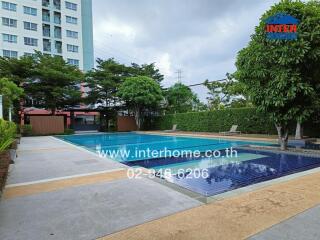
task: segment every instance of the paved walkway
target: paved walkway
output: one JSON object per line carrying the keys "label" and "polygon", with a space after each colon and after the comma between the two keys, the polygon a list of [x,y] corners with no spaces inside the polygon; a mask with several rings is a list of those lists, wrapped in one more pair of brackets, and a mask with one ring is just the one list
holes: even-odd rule
{"label": "paved walkway", "polygon": [[7,185],[0,203],[0,240],[33,239],[31,240],[44,239],[94,239],[130,227],[200,205],[201,203],[153,181],[146,179],[137,179],[131,180],[127,179],[124,165],[108,160],[97,157],[96,155],[50,137],[32,137],[23,138],[18,153],[18,159],[11,170]]}
{"label": "paved walkway", "polygon": [[[302,219],[307,223],[313,223],[310,227],[319,237],[319,225],[320,215],[316,216],[316,212],[312,211],[311,218],[304,218],[298,215],[295,221],[278,225],[277,224],[289,219],[313,207],[317,206],[320,202],[320,173],[316,173],[282,183],[269,186],[256,191],[242,194],[238,196],[225,199],[191,209],[122,231],[105,237],[103,240],[148,239],[171,239],[178,240],[205,239],[216,240],[225,239],[232,240],[245,239],[271,227],[275,225],[276,229],[268,230],[267,232],[257,235],[255,239],[291,239],[286,237],[290,231],[296,225],[300,226],[290,235],[295,234],[296,239],[318,240],[320,238],[308,238],[302,230]],[[283,231],[287,224],[291,224],[291,228],[288,228]],[[317,224],[314,223],[316,217]]]}
{"label": "paved walkway", "polygon": [[16,162],[11,170],[7,185],[0,203],[0,240],[31,239],[142,239],[248,239],[320,239],[319,229],[320,209],[320,172],[311,174],[261,188],[251,192],[243,193],[205,205],[170,188],[145,178],[131,180],[126,177],[126,166],[116,162],[100,158],[94,154],[51,137],[31,137],[22,139]]}
{"label": "paved walkway", "polygon": [[320,221],[320,205],[319,205],[295,216],[290,219],[279,224],[275,225],[269,229],[258,234],[249,239],[251,240],[272,240],[279,239],[302,240],[319,240],[320,238],[319,219]]}

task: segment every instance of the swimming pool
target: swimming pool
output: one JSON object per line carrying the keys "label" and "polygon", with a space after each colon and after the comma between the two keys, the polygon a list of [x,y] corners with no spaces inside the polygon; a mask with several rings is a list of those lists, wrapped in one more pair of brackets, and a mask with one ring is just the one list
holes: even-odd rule
{"label": "swimming pool", "polygon": [[[148,149],[158,152],[165,149],[173,151],[175,150],[180,151],[196,151],[203,152],[209,150],[220,150],[228,148],[251,144],[266,145],[270,143],[262,142],[245,141],[217,138],[207,138],[172,136],[131,133],[110,133],[106,134],[76,135],[63,136],[59,136],[59,138],[74,144],[84,147],[89,150],[95,152],[99,151],[116,161],[123,162],[133,161],[160,157],[162,156],[149,156],[152,154],[137,154],[140,152],[147,152]],[[171,155],[169,154],[165,156]]]}
{"label": "swimming pool", "polygon": [[[270,143],[264,142],[243,141],[224,139],[185,137],[130,133],[115,133],[113,134],[103,134],[83,135],[61,136],[59,138],[93,151],[124,151],[131,152],[131,154],[124,156],[113,155],[108,157],[132,167],[140,167],[151,169],[159,177],[194,192],[207,197],[257,183],[277,178],[294,173],[318,167],[320,167],[320,156],[309,156],[292,154],[276,153],[268,151],[244,149],[240,147],[251,144],[258,145],[270,145]],[[139,150],[143,150],[150,149],[160,151],[165,148],[172,150],[199,150],[200,156],[171,156],[161,157],[139,156],[132,154]],[[205,151],[213,151],[227,149],[233,148],[236,152],[236,155],[206,156]]]}

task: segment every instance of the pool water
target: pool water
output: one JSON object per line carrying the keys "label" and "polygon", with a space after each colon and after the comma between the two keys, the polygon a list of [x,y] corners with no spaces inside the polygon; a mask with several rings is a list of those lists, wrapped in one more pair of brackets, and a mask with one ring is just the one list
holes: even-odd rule
{"label": "pool water", "polygon": [[[108,155],[108,157],[132,167],[143,167],[152,170],[156,175],[182,187],[205,196],[211,196],[253,184],[318,167],[320,167],[320,156],[305,156],[293,154],[273,153],[269,151],[255,150],[246,150],[239,147],[250,144],[259,145],[270,145],[270,143],[250,141],[240,141],[227,139],[223,139],[183,137],[129,133],[115,133],[113,134],[103,134],[60,136],[61,139],[86,148],[92,151],[100,150],[105,151],[114,151],[123,150],[130,151],[151,149],[160,151],[165,148],[173,150],[197,150],[201,152],[200,156],[185,156],[153,157],[138,156],[131,154],[126,156]],[[219,157],[209,157],[204,154],[205,151],[223,150],[230,147],[234,148],[237,154],[226,157],[224,154]],[[168,170],[170,174],[163,174]]]}
{"label": "pool water", "polygon": [[[123,162],[154,158],[158,158],[160,156],[150,157],[150,155],[136,154],[139,151],[150,149],[153,150],[160,151],[164,149],[181,151],[184,150],[196,151],[204,152],[208,150],[220,150],[228,148],[251,144],[259,145],[266,145],[270,143],[261,142],[243,141],[226,139],[210,138],[183,137],[145,134],[129,133],[109,133],[107,134],[76,135],[60,136],[59,138],[72,143],[86,148],[92,151],[96,151],[98,150],[105,153],[109,153],[108,157],[116,161]],[[113,154],[119,151],[130,153],[129,155],[119,154]]]}
{"label": "pool water", "polygon": [[[170,160],[158,159],[152,161],[142,160],[128,163],[128,165],[140,166],[157,170],[164,169],[170,169],[171,175],[167,176],[163,175],[162,177],[171,182],[190,190],[205,196],[211,196],[239,188],[261,182],[273,179],[314,168],[320,167],[320,157],[314,157],[290,154],[277,153],[273,153],[265,151],[247,150],[237,149],[238,154],[237,157],[225,159],[216,159],[201,157],[197,159],[191,158],[175,159],[171,164]],[[208,171],[208,176],[204,177],[200,177],[196,174],[187,171],[187,169],[199,169]],[[185,169],[185,174],[178,174],[178,169]]]}

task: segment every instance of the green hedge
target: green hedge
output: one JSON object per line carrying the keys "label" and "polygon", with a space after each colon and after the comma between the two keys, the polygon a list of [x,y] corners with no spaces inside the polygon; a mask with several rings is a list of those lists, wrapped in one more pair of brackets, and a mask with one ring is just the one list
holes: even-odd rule
{"label": "green hedge", "polygon": [[[169,114],[164,116],[149,118],[145,119],[143,126],[144,130],[164,130],[172,128],[173,124],[178,124],[177,129],[184,131],[207,132],[213,132],[228,131],[232,125],[238,125],[238,130],[244,133],[276,134],[276,130],[273,124],[267,116],[257,111],[256,108],[230,108],[227,109],[203,112],[194,112],[173,114]],[[319,124],[307,123],[304,132],[310,136],[319,136],[320,130]],[[290,134],[294,134],[295,126],[291,126]]]}

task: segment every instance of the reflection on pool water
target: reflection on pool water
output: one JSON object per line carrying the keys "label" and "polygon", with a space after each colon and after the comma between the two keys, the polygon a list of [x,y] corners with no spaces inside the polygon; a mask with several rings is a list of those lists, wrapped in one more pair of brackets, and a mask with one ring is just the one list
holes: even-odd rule
{"label": "reflection on pool water", "polygon": [[[157,170],[170,169],[171,175],[162,175],[166,180],[205,196],[210,196],[257,183],[277,178],[294,173],[299,172],[318,167],[320,167],[320,157],[314,157],[298,155],[266,152],[264,151],[246,150],[238,149],[238,157],[226,159],[210,159],[201,157],[197,159],[182,159],[171,161],[168,159],[159,159],[155,161],[143,161],[127,162],[128,165],[140,166]],[[185,174],[178,174],[179,169],[195,169],[206,170],[209,175],[204,177],[191,171],[185,171]]]}

